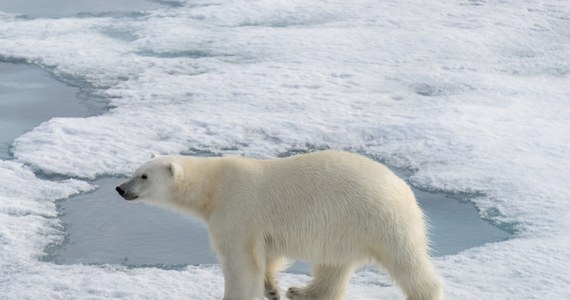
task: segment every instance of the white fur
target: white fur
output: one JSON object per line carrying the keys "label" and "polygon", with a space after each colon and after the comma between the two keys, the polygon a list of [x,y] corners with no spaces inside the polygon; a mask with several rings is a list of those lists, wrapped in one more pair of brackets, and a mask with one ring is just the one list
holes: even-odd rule
{"label": "white fur", "polygon": [[[176,156],[157,157],[140,167],[133,178],[121,185],[144,202],[172,207],[191,213],[203,219],[208,225],[212,243],[219,256],[225,279],[225,299],[257,299],[266,296],[270,299],[278,299],[279,295],[275,280],[276,273],[280,270],[283,256],[311,262],[314,267],[314,278],[306,288],[289,288],[287,296],[292,299],[342,299],[349,279],[354,269],[362,264],[372,262],[382,266],[407,295],[407,299],[442,299],[442,287],[429,258],[424,218],[410,188],[384,165],[359,155],[335,151],[323,151],[275,160],[257,160],[237,157],[207,158]],[[149,177],[145,180],[139,179],[143,173]]]}

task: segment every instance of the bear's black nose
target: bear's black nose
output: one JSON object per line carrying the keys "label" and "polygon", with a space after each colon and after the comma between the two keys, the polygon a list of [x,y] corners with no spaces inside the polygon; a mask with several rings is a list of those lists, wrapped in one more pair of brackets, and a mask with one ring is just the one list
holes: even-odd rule
{"label": "bear's black nose", "polygon": [[124,196],[125,192],[121,187],[117,186],[116,189],[116,190],[119,194],[120,196]]}

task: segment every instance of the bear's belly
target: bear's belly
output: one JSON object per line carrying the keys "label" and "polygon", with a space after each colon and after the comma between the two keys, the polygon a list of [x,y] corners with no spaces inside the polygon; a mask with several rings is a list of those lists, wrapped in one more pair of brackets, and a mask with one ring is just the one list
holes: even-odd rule
{"label": "bear's belly", "polygon": [[319,236],[299,234],[286,234],[274,233],[271,235],[266,235],[266,252],[279,256],[284,256],[289,258],[302,260],[313,263],[334,264],[350,263],[356,260],[365,260],[371,256],[368,252],[364,243],[356,236],[332,235],[325,233]]}

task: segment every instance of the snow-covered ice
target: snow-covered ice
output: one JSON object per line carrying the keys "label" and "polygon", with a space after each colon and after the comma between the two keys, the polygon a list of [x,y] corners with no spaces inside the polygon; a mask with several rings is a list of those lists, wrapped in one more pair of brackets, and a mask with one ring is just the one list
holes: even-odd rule
{"label": "snow-covered ice", "polygon": [[[158,1],[178,4],[131,14],[85,14],[55,18],[28,17],[0,11],[0,60],[24,61],[41,66],[62,80],[77,83],[92,95],[110,99],[108,112],[88,118],[54,118],[16,139],[13,145],[14,160],[0,162],[0,293],[4,298],[172,298],[217,299],[222,295],[223,278],[217,266],[186,267],[183,271],[114,266],[58,265],[40,260],[46,246],[62,238],[54,200],[94,188],[83,179],[125,174],[153,153],[177,153],[194,149],[269,158],[290,150],[325,147],[358,151],[414,172],[410,179],[415,186],[428,190],[479,194],[473,200],[483,218],[514,233],[514,238],[435,259],[445,283],[448,299],[570,299],[570,209],[566,206],[570,198],[570,117],[570,3],[564,0],[350,1],[243,1],[199,0],[195,1]],[[347,299],[370,299],[403,297],[385,275],[367,271],[355,275]],[[304,275],[284,274],[281,279],[283,287],[308,280]],[[32,171],[75,178],[57,181],[37,177]]]}

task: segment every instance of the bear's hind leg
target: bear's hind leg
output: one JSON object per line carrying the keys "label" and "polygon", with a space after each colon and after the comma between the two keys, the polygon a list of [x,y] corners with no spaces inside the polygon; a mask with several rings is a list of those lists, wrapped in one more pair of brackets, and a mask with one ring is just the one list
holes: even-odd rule
{"label": "bear's hind leg", "polygon": [[443,291],[441,283],[430,261],[428,255],[424,252],[419,251],[407,257],[397,257],[393,259],[378,260],[380,265],[386,269],[392,278],[404,292],[407,296],[406,300],[439,300],[443,299]]}
{"label": "bear's hind leg", "polygon": [[305,288],[298,288],[292,287],[287,290],[287,297],[293,300],[335,300],[343,298],[349,279],[354,270],[354,265],[318,265],[314,267],[314,278]]}
{"label": "bear's hind leg", "polygon": [[270,300],[280,300],[279,289],[275,278],[277,274],[281,269],[284,259],[281,257],[269,257],[268,255],[266,263],[265,282],[265,297]]}
{"label": "bear's hind leg", "polygon": [[277,286],[276,286],[274,282],[268,281],[266,278],[265,283],[265,297],[270,300],[278,300],[280,299],[279,290]]}

